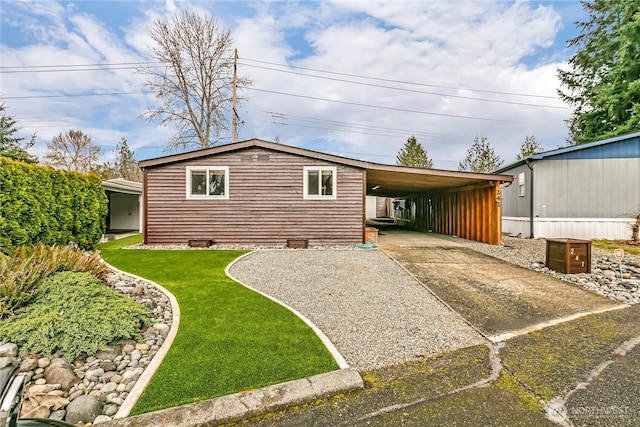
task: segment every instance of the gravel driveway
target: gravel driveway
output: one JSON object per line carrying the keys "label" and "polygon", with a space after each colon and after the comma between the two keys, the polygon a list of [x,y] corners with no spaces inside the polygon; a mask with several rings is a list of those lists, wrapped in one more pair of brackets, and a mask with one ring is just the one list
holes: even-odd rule
{"label": "gravel driveway", "polygon": [[232,266],[230,273],[234,278],[282,301],[304,314],[326,334],[350,365],[362,370],[368,370],[402,362],[431,356],[484,342],[483,338],[457,315],[446,308],[428,291],[384,253],[376,249],[315,249],[311,250],[259,250],[241,259]]}

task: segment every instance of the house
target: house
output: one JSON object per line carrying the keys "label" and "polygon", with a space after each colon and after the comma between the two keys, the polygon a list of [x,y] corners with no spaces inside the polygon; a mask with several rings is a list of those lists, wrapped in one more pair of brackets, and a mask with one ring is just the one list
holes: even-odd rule
{"label": "house", "polygon": [[503,192],[502,227],[504,232],[532,237],[594,239],[629,239],[631,235],[630,224],[636,221],[634,217],[640,213],[640,132],[595,142],[539,153],[499,169],[495,173],[512,175],[515,179],[512,185],[505,188]]}
{"label": "house", "polygon": [[107,234],[130,231],[142,232],[142,211],[141,207],[142,197],[142,183],[117,178],[101,182],[108,199]]}
{"label": "house", "polygon": [[287,244],[289,240],[304,240],[310,245],[354,244],[364,242],[366,225],[366,196],[402,197],[415,205],[416,219],[414,226],[419,229],[455,235],[494,244],[500,242],[500,185],[513,180],[511,176],[420,169],[371,163],[256,139],[245,141],[141,161],[139,165],[143,171],[143,194],[144,240],[146,244],[180,243],[201,239],[221,243]]}

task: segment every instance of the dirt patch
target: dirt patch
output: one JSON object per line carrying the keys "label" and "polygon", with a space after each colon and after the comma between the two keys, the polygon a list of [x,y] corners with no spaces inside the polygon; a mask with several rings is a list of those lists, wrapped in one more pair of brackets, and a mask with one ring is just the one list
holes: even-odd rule
{"label": "dirt patch", "polygon": [[439,297],[479,329],[488,335],[496,335],[519,330],[544,322],[580,313],[584,313],[616,306],[617,304],[601,296],[565,282],[508,263],[463,247],[431,247],[427,248],[413,247],[409,248],[392,247],[384,249],[388,253]]}

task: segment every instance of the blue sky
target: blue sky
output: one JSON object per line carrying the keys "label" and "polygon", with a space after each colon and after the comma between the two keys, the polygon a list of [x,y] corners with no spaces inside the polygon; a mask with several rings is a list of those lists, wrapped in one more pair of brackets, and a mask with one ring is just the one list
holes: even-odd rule
{"label": "blue sky", "polygon": [[[138,115],[155,104],[155,98],[143,89],[144,80],[131,65],[107,66],[103,65],[150,62],[148,29],[156,18],[167,17],[187,7],[212,14],[223,28],[229,28],[240,57],[239,72],[253,80],[253,86],[242,94],[247,100],[238,108],[243,125],[238,132],[239,140],[257,138],[380,163],[395,163],[395,156],[410,135],[415,135],[439,169],[456,169],[476,135],[486,136],[506,164],[513,161],[526,135],[534,135],[546,150],[565,144],[570,109],[557,98],[556,68],[565,66],[572,53],[565,42],[578,34],[573,22],[586,19],[579,1],[322,1],[275,2],[253,1],[34,1],[0,1],[0,95],[10,115],[17,119],[23,135],[38,133],[34,154],[42,154],[54,135],[73,129],[82,130],[104,149],[103,161],[113,160],[115,144],[125,136],[139,160],[161,155],[172,130],[140,119]],[[77,71],[85,63],[88,70]]]}

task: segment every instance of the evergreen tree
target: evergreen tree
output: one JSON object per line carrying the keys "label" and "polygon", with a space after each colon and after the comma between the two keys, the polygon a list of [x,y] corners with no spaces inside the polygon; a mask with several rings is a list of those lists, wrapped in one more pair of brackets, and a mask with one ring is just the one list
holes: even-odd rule
{"label": "evergreen tree", "polygon": [[472,145],[468,150],[465,159],[459,163],[459,170],[480,173],[489,173],[499,168],[503,164],[503,160],[498,156],[490,145],[488,138],[484,136],[478,137],[477,134]]}
{"label": "evergreen tree", "polygon": [[30,163],[37,163],[38,159],[26,151],[31,148],[32,148],[35,143],[36,134],[32,134],[30,141],[26,142],[24,137],[16,137],[15,134],[19,130],[16,126],[17,121],[11,116],[7,114],[4,103],[0,103],[0,156],[8,157],[13,159]]}
{"label": "evergreen tree", "polygon": [[142,180],[142,173],[138,166],[133,152],[129,147],[126,138],[123,137],[116,147],[116,164],[115,166],[117,175],[122,178],[127,180],[139,182]]}
{"label": "evergreen tree", "polygon": [[524,141],[520,148],[520,152],[517,156],[516,160],[522,160],[534,154],[544,151],[536,139],[534,135],[530,136],[526,136]]}
{"label": "evergreen tree", "polygon": [[423,147],[417,140],[415,136],[410,136],[407,141],[396,157],[396,161],[398,165],[420,168],[432,168],[433,164],[432,160],[428,156],[426,151]]}
{"label": "evergreen tree", "polygon": [[557,75],[567,91],[559,89],[558,93],[563,101],[575,108],[569,123],[571,144],[582,143],[640,130],[640,3],[636,0],[583,0],[581,4],[590,17],[587,22],[578,22],[577,26],[581,31],[580,35],[568,42],[570,47],[578,47],[577,51],[569,61],[570,70],[557,69]]}

